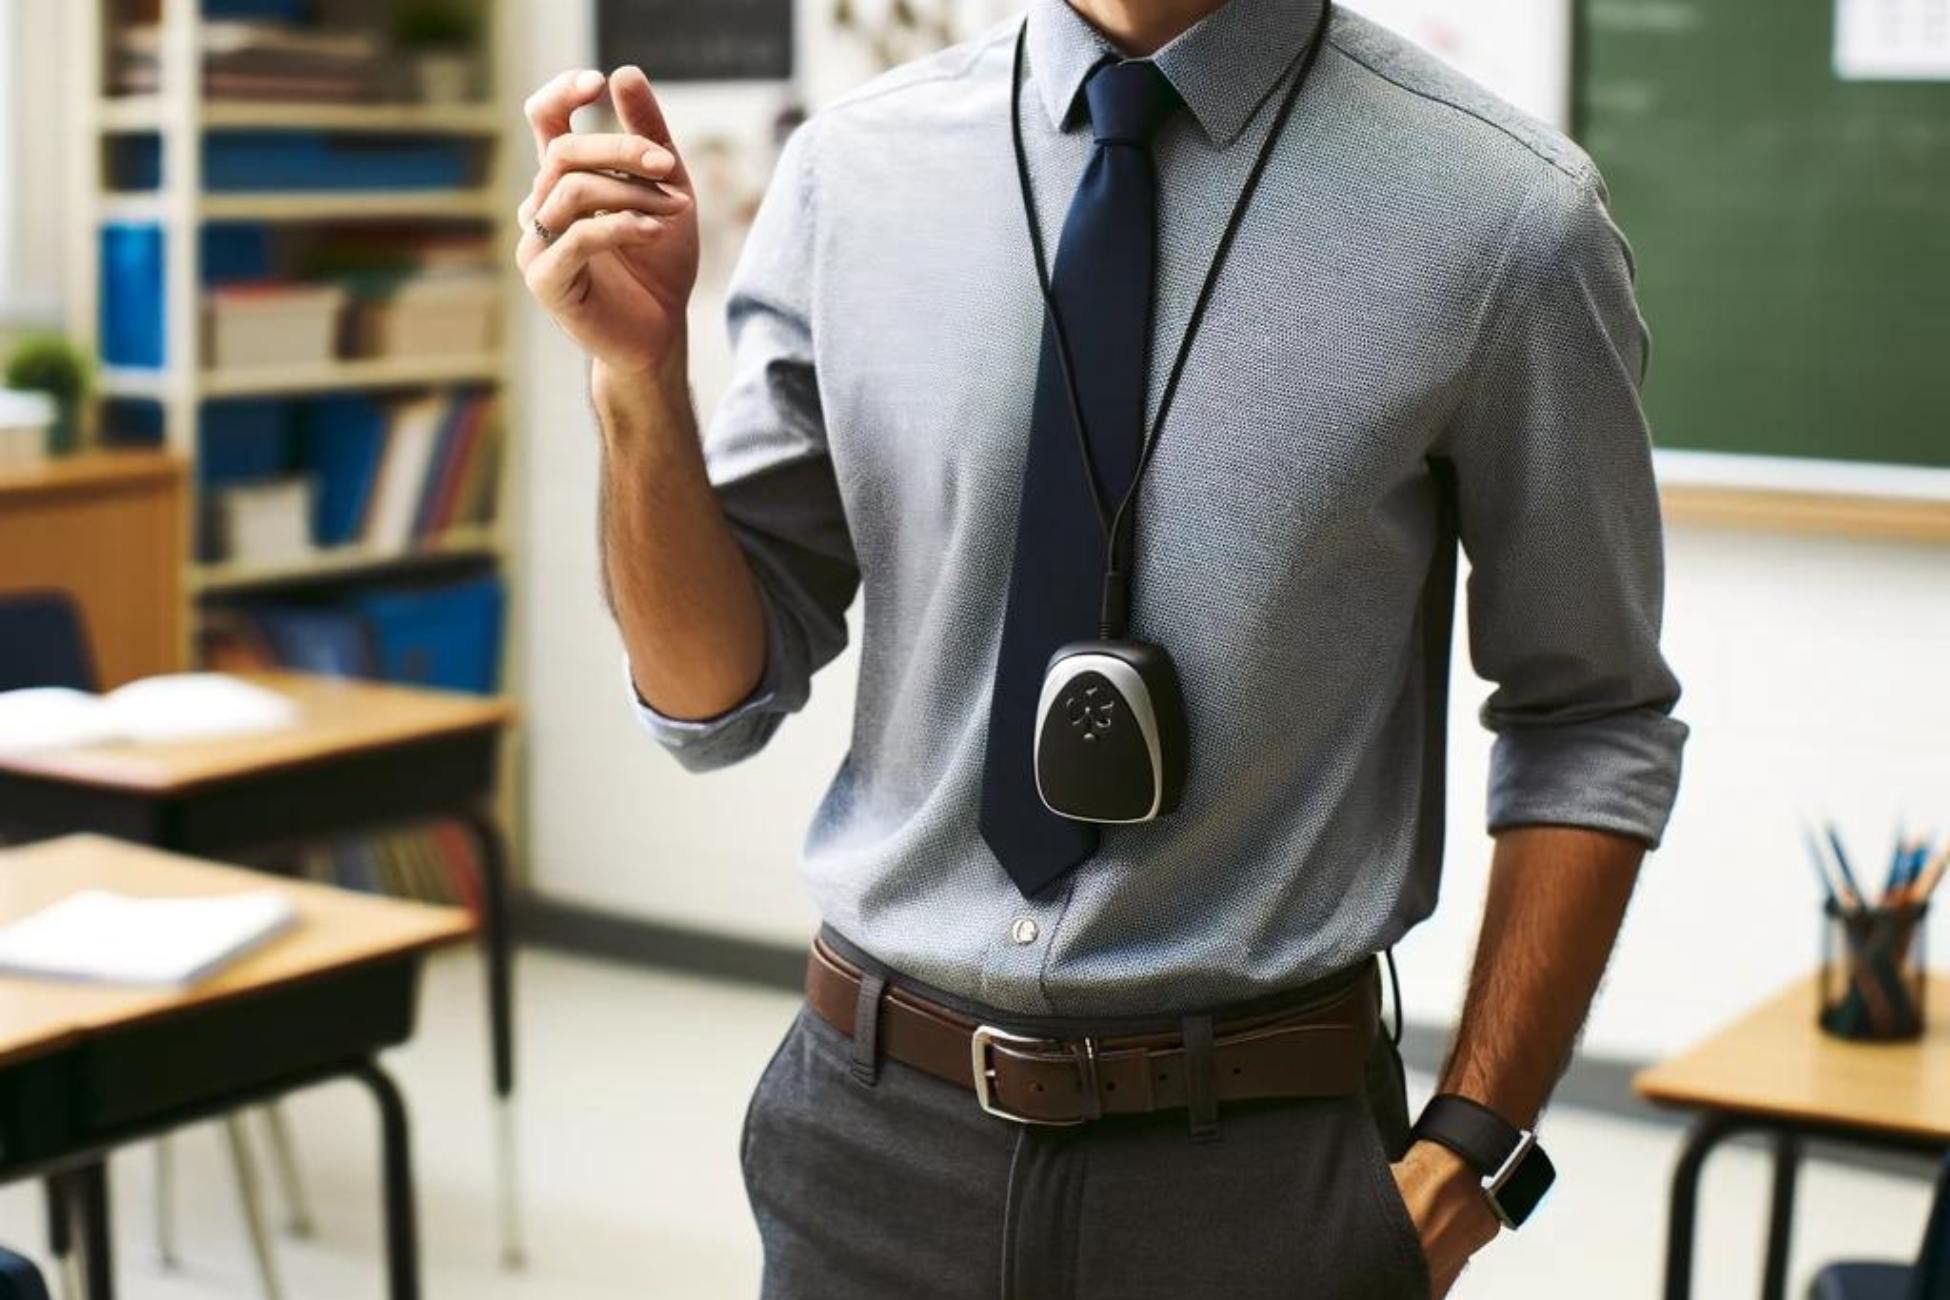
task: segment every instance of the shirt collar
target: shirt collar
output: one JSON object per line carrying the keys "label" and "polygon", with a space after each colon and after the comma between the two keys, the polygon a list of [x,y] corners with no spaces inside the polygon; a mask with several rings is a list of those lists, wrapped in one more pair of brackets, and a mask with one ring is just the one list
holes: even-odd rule
{"label": "shirt collar", "polygon": [[[1326,0],[1228,0],[1150,57],[1179,94],[1210,141],[1221,148],[1232,143],[1303,48]],[[1122,57],[1109,40],[1063,0],[1034,0],[1028,16],[1027,46],[1032,72],[1053,127],[1066,131],[1074,121],[1085,79],[1101,60]]]}

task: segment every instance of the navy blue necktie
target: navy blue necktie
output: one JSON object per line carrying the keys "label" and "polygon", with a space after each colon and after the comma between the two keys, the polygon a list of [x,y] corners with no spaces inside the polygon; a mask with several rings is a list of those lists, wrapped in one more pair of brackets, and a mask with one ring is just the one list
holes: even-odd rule
{"label": "navy blue necktie", "polygon": [[[1043,806],[1035,785],[1033,757],[1037,705],[1048,659],[1061,644],[1098,635],[1107,534],[1092,497],[1065,384],[1054,326],[1046,319],[1025,466],[1017,539],[990,716],[979,823],[981,834],[1026,897],[1041,891],[1096,850],[1099,828],[1060,817]],[[1099,493],[1107,509],[1114,509],[1136,473],[1143,443],[1156,254],[1156,175],[1148,141],[1181,101],[1163,74],[1148,61],[1101,64],[1084,86],[1096,147],[1077,188],[1061,236],[1051,286],[1067,340]]]}

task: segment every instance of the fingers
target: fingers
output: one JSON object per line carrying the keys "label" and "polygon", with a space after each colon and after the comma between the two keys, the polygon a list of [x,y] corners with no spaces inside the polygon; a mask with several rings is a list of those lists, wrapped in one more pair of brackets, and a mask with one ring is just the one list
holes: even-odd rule
{"label": "fingers", "polygon": [[572,112],[596,100],[606,83],[602,74],[593,70],[566,71],[549,80],[524,102],[524,115],[530,124],[539,158],[544,156],[551,141],[568,133]]}
{"label": "fingers", "polygon": [[[544,306],[566,302],[576,295],[577,287],[590,261],[603,252],[655,242],[667,228],[665,221],[646,213],[623,211],[579,221],[528,259],[523,276],[530,291]],[[541,242],[531,233],[523,242]]]}
{"label": "fingers", "polygon": [[689,197],[650,182],[625,180],[590,172],[575,172],[565,177],[551,191],[534,216],[546,229],[559,235],[576,221],[605,211],[634,210],[661,217],[675,215],[689,206]]}
{"label": "fingers", "polygon": [[525,238],[517,249],[517,264],[525,268],[527,259],[547,246],[535,228],[538,222],[557,241],[577,222],[613,212],[634,211],[657,217],[673,217],[691,206],[689,196],[652,183],[589,172],[571,172],[555,186],[539,209],[531,201],[523,202],[516,216]]}
{"label": "fingers", "polygon": [[527,205],[530,214],[540,209],[562,177],[576,171],[614,172],[652,182],[664,181],[674,186],[679,184],[674,175],[679,168],[673,152],[646,137],[636,135],[572,133],[556,136],[544,152],[543,163],[532,183]]}
{"label": "fingers", "polygon": [[635,65],[627,65],[614,71],[608,81],[612,99],[619,121],[626,130],[650,139],[666,147],[672,155],[675,165],[675,180],[687,184],[673,139],[660,105],[645,74]]}

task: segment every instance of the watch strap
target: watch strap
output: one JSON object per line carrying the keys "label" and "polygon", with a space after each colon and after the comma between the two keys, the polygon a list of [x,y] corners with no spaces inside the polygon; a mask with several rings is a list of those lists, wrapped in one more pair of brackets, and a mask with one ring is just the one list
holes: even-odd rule
{"label": "watch strap", "polygon": [[1431,1099],[1414,1125],[1413,1137],[1436,1142],[1455,1152],[1480,1176],[1486,1178],[1497,1174],[1522,1142],[1524,1132],[1480,1103],[1456,1094],[1438,1094]]}
{"label": "watch strap", "polygon": [[1415,1137],[1436,1142],[1459,1154],[1467,1166],[1482,1179],[1482,1190],[1497,1218],[1508,1228],[1521,1227],[1556,1180],[1554,1166],[1532,1133],[1516,1127],[1488,1108],[1461,1095],[1441,1094],[1432,1099],[1412,1130]]}

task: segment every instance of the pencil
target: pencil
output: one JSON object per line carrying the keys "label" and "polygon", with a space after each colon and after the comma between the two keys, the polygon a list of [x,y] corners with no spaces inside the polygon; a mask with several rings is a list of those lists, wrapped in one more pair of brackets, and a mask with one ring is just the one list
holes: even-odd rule
{"label": "pencil", "polygon": [[1824,898],[1829,904],[1839,906],[1835,887],[1831,879],[1824,852],[1812,828],[1804,824],[1802,829],[1806,848]]}
{"label": "pencil", "polygon": [[1865,898],[1850,867],[1847,855],[1839,835],[1832,822],[1826,825],[1827,839],[1833,850],[1835,864],[1838,870],[1843,901],[1852,908],[1863,902]]}
{"label": "pencil", "polygon": [[1904,902],[1919,905],[1926,902],[1950,865],[1950,844],[1947,844],[1921,872],[1913,878],[1904,893]]}

